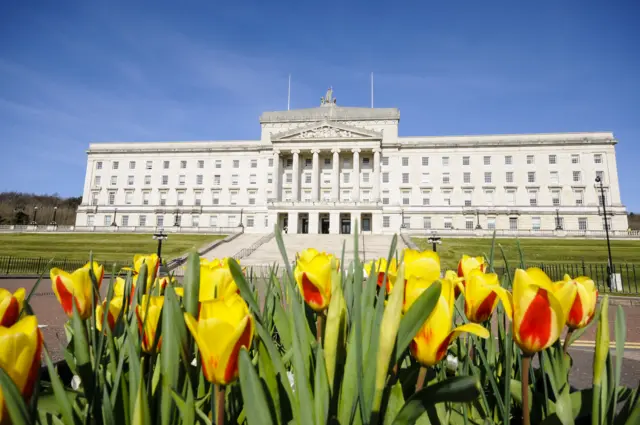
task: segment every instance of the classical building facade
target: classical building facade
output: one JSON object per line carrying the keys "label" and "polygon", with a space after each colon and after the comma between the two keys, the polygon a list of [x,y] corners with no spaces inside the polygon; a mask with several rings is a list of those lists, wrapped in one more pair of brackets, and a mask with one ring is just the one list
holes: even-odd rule
{"label": "classical building facade", "polygon": [[530,233],[555,231],[584,232],[603,230],[600,188],[594,181],[600,176],[604,184],[604,199],[611,229],[619,232],[627,230],[626,210],[620,199],[614,136],[610,132],[432,137],[398,137],[399,109],[392,108],[339,107],[329,91],[317,108],[264,113],[260,118],[261,140],[147,143],[96,143],[89,146],[82,204],[78,211],[76,227],[117,226],[119,230],[178,226],[206,231],[212,228],[244,226],[246,232],[270,232],[276,223],[291,233],[351,233],[356,219],[364,232],[394,233],[403,228],[418,232],[482,229]]}

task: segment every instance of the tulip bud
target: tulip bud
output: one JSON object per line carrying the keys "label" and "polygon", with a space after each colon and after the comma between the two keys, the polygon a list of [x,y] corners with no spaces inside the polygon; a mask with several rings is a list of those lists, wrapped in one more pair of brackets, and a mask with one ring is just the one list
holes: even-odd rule
{"label": "tulip bud", "polygon": [[8,291],[0,287],[0,326],[9,327],[16,323],[22,310],[25,297],[25,288],[19,288],[16,292],[12,294]]}

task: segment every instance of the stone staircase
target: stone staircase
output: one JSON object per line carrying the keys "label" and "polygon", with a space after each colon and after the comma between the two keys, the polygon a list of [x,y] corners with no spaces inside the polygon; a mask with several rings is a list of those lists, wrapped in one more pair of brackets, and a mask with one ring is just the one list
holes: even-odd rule
{"label": "stone staircase", "polygon": [[238,253],[241,250],[250,246],[266,235],[262,234],[244,233],[234,239],[228,242],[220,244],[202,256],[208,260],[219,258],[231,257]]}

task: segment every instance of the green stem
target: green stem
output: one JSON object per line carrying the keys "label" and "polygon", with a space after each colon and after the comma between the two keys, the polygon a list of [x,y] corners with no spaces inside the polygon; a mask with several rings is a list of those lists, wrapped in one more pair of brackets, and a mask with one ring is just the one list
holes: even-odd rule
{"label": "green stem", "polygon": [[564,343],[563,346],[563,352],[566,354],[570,345],[570,340],[572,335],[574,331],[573,329],[568,329],[568,331],[565,337]]}
{"label": "green stem", "polygon": [[322,336],[324,324],[324,319],[325,317],[323,312],[317,314],[316,327],[317,332],[316,333],[317,341],[320,345],[322,341]]}
{"label": "green stem", "polygon": [[220,384],[215,384],[214,393],[215,391],[215,400],[216,406],[215,410],[216,420],[215,425],[224,425],[225,415],[225,391],[224,386],[218,385]]}
{"label": "green stem", "polygon": [[522,359],[522,403],[523,425],[530,425],[530,416],[529,393],[529,373],[531,358],[528,354],[523,354]]}
{"label": "green stem", "polygon": [[427,368],[421,365],[417,381],[415,390],[416,392],[420,390],[424,385],[427,373]]}

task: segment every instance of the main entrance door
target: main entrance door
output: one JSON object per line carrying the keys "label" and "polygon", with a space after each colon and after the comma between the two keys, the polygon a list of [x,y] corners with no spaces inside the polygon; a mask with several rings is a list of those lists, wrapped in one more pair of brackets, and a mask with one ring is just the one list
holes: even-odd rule
{"label": "main entrance door", "polygon": [[288,233],[288,214],[286,213],[279,213],[278,216],[278,222],[281,229],[284,233]]}
{"label": "main entrance door", "polygon": [[371,232],[372,230],[371,224],[372,220],[372,215],[369,213],[363,213],[361,216],[361,228],[362,232]]}
{"label": "main entrance door", "polygon": [[309,232],[309,215],[305,213],[301,214],[300,215],[300,224],[299,233],[306,234],[310,233]]}
{"label": "main entrance door", "polygon": [[330,219],[329,214],[324,213],[320,213],[319,217],[320,223],[320,233],[323,234],[329,234],[330,232]]}
{"label": "main entrance door", "polygon": [[343,234],[351,234],[351,218],[350,214],[341,214],[340,217],[340,233]]}

